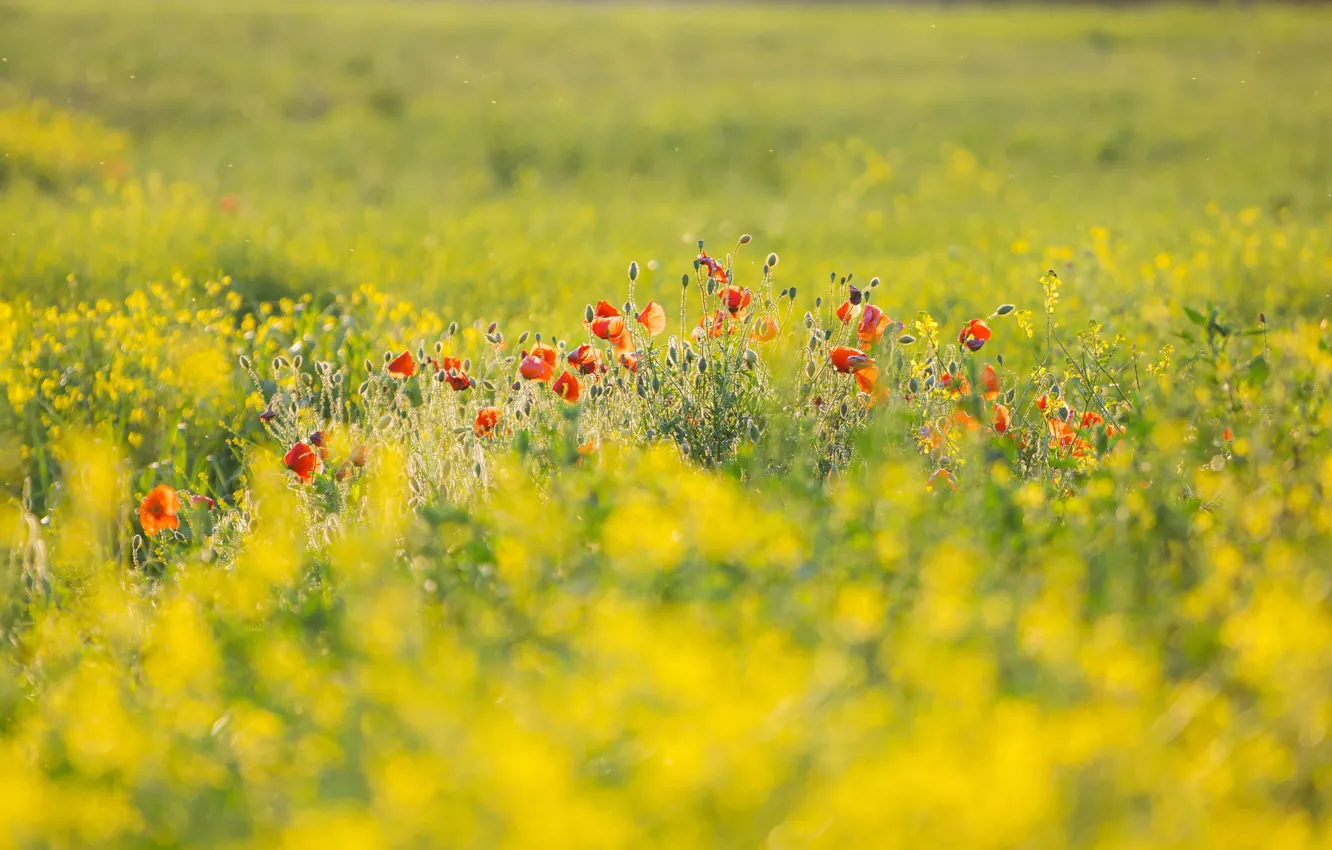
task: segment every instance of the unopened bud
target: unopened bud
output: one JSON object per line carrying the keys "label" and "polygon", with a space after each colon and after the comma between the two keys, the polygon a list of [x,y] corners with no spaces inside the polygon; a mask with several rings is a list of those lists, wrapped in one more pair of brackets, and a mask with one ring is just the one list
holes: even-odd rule
{"label": "unopened bud", "polygon": [[628,270],[628,277],[631,282],[636,281],[639,274],[639,265],[635,262],[630,262]]}
{"label": "unopened bud", "polygon": [[779,256],[775,253],[769,253],[767,260],[767,265],[770,267],[775,267],[779,261]]}
{"label": "unopened bud", "polygon": [[749,234],[743,234],[739,240],[739,245],[744,245],[749,244],[752,240],[752,236]]}

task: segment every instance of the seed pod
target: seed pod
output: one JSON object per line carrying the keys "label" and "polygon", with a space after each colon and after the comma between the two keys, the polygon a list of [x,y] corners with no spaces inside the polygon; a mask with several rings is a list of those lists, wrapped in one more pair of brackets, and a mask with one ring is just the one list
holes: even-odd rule
{"label": "seed pod", "polygon": [[789,288],[789,296],[791,300],[794,300],[797,294],[797,287],[793,286]]}
{"label": "seed pod", "polygon": [[995,312],[995,316],[1004,316],[1011,313],[1015,310],[1015,306],[1011,304],[1003,304]]}
{"label": "seed pod", "polygon": [[628,276],[630,281],[635,282],[639,274],[639,265],[635,262],[630,262],[628,270]]}

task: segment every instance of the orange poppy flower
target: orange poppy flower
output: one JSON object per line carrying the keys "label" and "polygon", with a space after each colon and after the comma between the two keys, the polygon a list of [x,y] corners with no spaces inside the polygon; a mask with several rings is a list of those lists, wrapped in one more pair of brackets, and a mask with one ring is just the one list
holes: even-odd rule
{"label": "orange poppy flower", "polygon": [[478,438],[493,436],[501,415],[499,410],[494,407],[487,407],[479,410],[475,419],[474,432]]}
{"label": "orange poppy flower", "polygon": [[578,454],[586,456],[595,452],[599,446],[598,440],[590,440],[578,446],[576,450]]}
{"label": "orange poppy flower", "polygon": [[970,393],[971,388],[969,382],[965,379],[961,380],[954,385],[954,378],[949,372],[945,371],[939,376],[938,385],[946,389],[951,388],[951,395],[955,397],[959,395],[965,395]]}
{"label": "orange poppy flower", "polygon": [[568,403],[577,403],[582,394],[582,385],[577,377],[567,371],[563,371],[552,385],[552,390]]}
{"label": "orange poppy flower", "polygon": [[203,507],[204,509],[211,510],[216,508],[216,501],[206,495],[195,494],[190,496],[190,504],[197,507]]}
{"label": "orange poppy flower", "polygon": [[368,458],[368,450],[364,443],[353,449],[349,457],[349,461],[356,467],[360,468],[366,465]]}
{"label": "orange poppy flower", "polygon": [[316,448],[321,459],[327,459],[330,453],[327,444],[325,432],[321,430],[311,433],[308,438],[310,445]]}
{"label": "orange poppy flower", "polygon": [[876,343],[880,340],[891,323],[891,319],[878,306],[871,304],[865,304],[857,333],[857,337],[861,343],[868,345]]}
{"label": "orange poppy flower", "polygon": [[695,335],[703,334],[713,337],[719,337],[726,333],[735,333],[736,327],[731,323],[729,314],[724,309],[718,309],[713,316],[701,316]]}
{"label": "orange poppy flower", "polygon": [[388,374],[392,377],[400,379],[404,379],[409,378],[415,375],[417,371],[417,363],[408,350],[403,353],[391,361],[388,366]]}
{"label": "orange poppy flower", "polygon": [[1048,395],[1044,394],[1037,399],[1036,403],[1039,410],[1046,411],[1049,405]]}
{"label": "orange poppy flower", "polygon": [[586,375],[595,373],[599,370],[605,372],[605,367],[601,361],[601,356],[599,351],[591,345],[584,343],[567,356],[567,360],[570,365],[576,367],[580,373]]}
{"label": "orange poppy flower", "polygon": [[964,411],[958,410],[953,414],[952,419],[953,424],[969,432],[973,432],[979,429],[980,425],[975,418]]}
{"label": "orange poppy flower", "polygon": [[284,464],[294,472],[303,483],[310,483],[313,479],[313,475],[322,471],[322,460],[315,449],[303,442],[297,442],[284,457]]}
{"label": "orange poppy flower", "polygon": [[1103,423],[1103,417],[1098,413],[1094,411],[1087,411],[1082,416],[1080,420],[1080,427],[1085,428],[1094,427]]}
{"label": "orange poppy flower", "polygon": [[764,342],[773,340],[778,336],[779,328],[776,320],[770,317],[765,316],[758,319],[751,334],[751,339]]}
{"label": "orange poppy flower", "polygon": [[1011,420],[1010,413],[1007,407],[997,402],[994,406],[994,418],[993,427],[997,434],[1005,434],[1011,425]]}
{"label": "orange poppy flower", "polygon": [[986,399],[992,401],[998,398],[1001,390],[1001,383],[999,375],[992,365],[986,364],[980,377],[983,394]]}
{"label": "orange poppy flower", "polygon": [[471,388],[471,382],[465,373],[463,359],[446,355],[436,365],[437,372],[443,372],[445,376],[444,380],[456,391],[463,391]]}
{"label": "orange poppy flower", "polygon": [[631,372],[636,373],[638,369],[639,359],[638,355],[630,351],[622,351],[619,355],[619,362]]}
{"label": "orange poppy flower", "polygon": [[624,317],[616,316],[610,317],[600,317],[593,320],[588,326],[591,332],[600,339],[612,341],[618,344],[625,333]]}
{"label": "orange poppy flower", "polygon": [[644,326],[650,336],[654,337],[664,332],[666,324],[666,316],[664,308],[656,302],[649,302],[639,314],[637,321]]}
{"label": "orange poppy flower", "polygon": [[978,351],[991,337],[991,331],[986,323],[981,319],[973,319],[965,324],[959,334],[959,344],[964,346],[971,351]]}
{"label": "orange poppy flower", "polygon": [[708,256],[705,252],[701,252],[697,260],[699,264],[707,269],[708,276],[712,279],[723,285],[728,284],[728,277],[725,269],[719,261]]}
{"label": "orange poppy flower", "polygon": [[550,381],[554,376],[554,367],[557,361],[558,354],[555,348],[543,343],[537,343],[530,352],[523,350],[519,370],[520,375],[524,378],[530,380]]}
{"label": "orange poppy flower", "polygon": [[874,360],[858,349],[842,346],[837,346],[830,350],[830,357],[835,369],[839,372],[854,375],[858,386],[864,393],[872,393],[879,374],[879,370]]}
{"label": "orange poppy flower", "polygon": [[177,529],[179,525],[178,513],[179,509],[179,501],[176,491],[166,484],[159,484],[144,497],[138,510],[139,519],[144,532],[147,536],[154,536],[164,529]]}
{"label": "orange poppy flower", "polygon": [[927,487],[932,490],[938,485],[944,485],[948,486],[950,490],[956,491],[958,489],[955,476],[947,469],[939,469],[932,474],[927,481]]}
{"label": "orange poppy flower", "polygon": [[1232,430],[1228,427],[1226,427],[1223,432],[1222,437],[1225,442],[1229,442],[1233,441],[1234,437]]}
{"label": "orange poppy flower", "polygon": [[752,294],[750,289],[731,286],[725,288],[718,294],[725,309],[733,316],[740,317],[752,302]]}

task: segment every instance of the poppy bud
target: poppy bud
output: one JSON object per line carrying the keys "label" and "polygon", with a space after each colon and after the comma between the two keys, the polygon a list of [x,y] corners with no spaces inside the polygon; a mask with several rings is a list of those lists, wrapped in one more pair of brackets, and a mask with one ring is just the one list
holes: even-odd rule
{"label": "poppy bud", "polygon": [[417,361],[423,361],[426,359],[424,346],[423,344],[418,346],[417,357]]}
{"label": "poppy bud", "polygon": [[751,421],[749,424],[749,437],[752,442],[758,442],[761,437],[761,432],[757,425]]}
{"label": "poppy bud", "polygon": [[441,383],[449,377],[447,373],[443,371],[434,373],[434,377],[435,381]]}
{"label": "poppy bud", "polygon": [[751,349],[746,349],[744,355],[746,362],[752,365],[756,364],[758,360],[758,353]]}
{"label": "poppy bud", "polygon": [[494,383],[487,379],[483,379],[478,383],[482,388],[488,391],[494,391],[496,387]]}
{"label": "poppy bud", "polygon": [[[687,288],[689,284],[689,276],[686,274],[682,274],[681,280],[682,288]],[[697,268],[697,261],[695,265]]]}
{"label": "poppy bud", "polygon": [[935,377],[932,375],[926,377],[925,386],[927,390],[931,390],[935,387],[937,383]]}
{"label": "poppy bud", "polygon": [[517,345],[522,345],[527,339],[529,335],[527,331],[523,331],[517,341]]}
{"label": "poppy bud", "polygon": [[498,328],[498,322],[493,321],[488,325],[487,332],[491,333],[495,333]]}
{"label": "poppy bud", "polygon": [[904,334],[898,338],[898,342],[903,345],[911,345],[916,341],[916,337],[910,334]]}
{"label": "poppy bud", "polygon": [[384,363],[390,363],[394,358],[394,354],[390,351],[386,351],[383,355],[383,359]]}
{"label": "poppy bud", "polygon": [[510,389],[514,391],[518,391],[521,387],[521,382],[516,381],[511,384]]}
{"label": "poppy bud", "polygon": [[635,261],[631,261],[628,270],[628,276],[630,281],[632,282],[636,281],[639,273],[639,269],[638,265]]}
{"label": "poppy bud", "polygon": [[951,462],[951,457],[945,456],[940,459],[939,463],[941,467],[947,467]]}
{"label": "poppy bud", "polygon": [[869,287],[872,288],[876,288],[880,283],[880,279],[877,277],[875,277],[870,280]]}
{"label": "poppy bud", "polygon": [[458,325],[456,321],[451,321],[447,329],[447,335],[452,336],[456,334],[458,330]]}
{"label": "poppy bud", "polygon": [[1015,310],[1015,306],[1011,304],[1003,304],[995,312],[995,316],[1004,316],[1011,313]]}
{"label": "poppy bud", "polygon": [[711,278],[709,278],[706,285],[706,293],[709,295],[713,295],[716,290],[716,282]]}
{"label": "poppy bud", "polygon": [[807,362],[804,370],[806,377],[812,378],[815,373],[815,366],[813,362]]}
{"label": "poppy bud", "polygon": [[914,377],[908,380],[908,387],[911,392],[915,393],[919,391],[919,382],[917,378]]}
{"label": "poppy bud", "polygon": [[[770,267],[765,264],[762,268],[762,272],[765,277],[770,274]],[[783,290],[783,295],[785,294],[785,290]]]}
{"label": "poppy bud", "polygon": [[280,370],[282,366],[282,358],[274,358],[271,362],[271,366],[274,372],[276,372]]}
{"label": "poppy bud", "polygon": [[840,408],[840,412],[843,417],[847,416],[849,412],[849,408],[846,402],[842,401]]}
{"label": "poppy bud", "polygon": [[332,381],[335,386],[339,386],[343,383],[344,377],[343,372],[336,372],[332,377]]}
{"label": "poppy bud", "polygon": [[251,367],[251,361],[249,357],[242,355],[239,359],[240,364],[243,369],[249,370]]}
{"label": "poppy bud", "polygon": [[1056,384],[1050,388],[1049,394],[1054,398],[1058,400],[1061,396],[1062,392],[1060,385]]}
{"label": "poppy bud", "polygon": [[1267,323],[1265,313],[1260,312],[1258,317],[1260,324],[1265,326]]}
{"label": "poppy bud", "polygon": [[357,395],[364,396],[369,388],[369,380],[359,385],[357,391]]}
{"label": "poppy bud", "polygon": [[806,328],[812,328],[814,323],[814,319],[813,314],[807,311],[804,316],[804,324]]}
{"label": "poppy bud", "polygon": [[541,340],[541,334],[536,332],[533,336],[534,341],[539,343]]}
{"label": "poppy bud", "polygon": [[955,375],[959,370],[959,365],[957,361],[950,361],[947,366],[948,373]]}
{"label": "poppy bud", "polygon": [[819,297],[816,297],[815,302],[815,306],[816,308],[821,307],[822,300],[820,295]]}
{"label": "poppy bud", "polygon": [[707,359],[701,355],[698,359],[698,370],[700,375],[706,373],[707,369]]}
{"label": "poppy bud", "polygon": [[371,372],[374,371],[372,362],[367,358],[364,362],[364,366],[367,372]]}
{"label": "poppy bud", "polygon": [[776,253],[769,253],[767,260],[767,265],[770,267],[774,267],[778,264],[779,258]]}
{"label": "poppy bud", "polygon": [[384,414],[378,421],[376,425],[376,430],[381,431],[388,429],[392,423],[392,416],[388,414]]}
{"label": "poppy bud", "polygon": [[850,286],[848,300],[851,305],[859,305],[862,301],[864,295],[861,290],[854,286]]}
{"label": "poppy bud", "polygon": [[594,320],[595,316],[594,310],[591,304],[585,305],[585,322],[590,323]]}
{"label": "poppy bud", "polygon": [[483,469],[481,464],[479,461],[474,464],[473,469],[474,474],[478,478],[482,478]]}

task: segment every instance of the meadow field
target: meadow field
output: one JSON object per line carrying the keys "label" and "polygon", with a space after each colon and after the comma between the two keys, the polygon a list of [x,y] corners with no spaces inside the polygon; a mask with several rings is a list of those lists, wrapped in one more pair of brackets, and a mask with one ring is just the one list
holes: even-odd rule
{"label": "meadow field", "polygon": [[218,847],[1313,848],[1332,844],[1332,9],[1293,6],[1101,8],[831,5],[454,5],[445,3],[0,0],[0,847]]}

